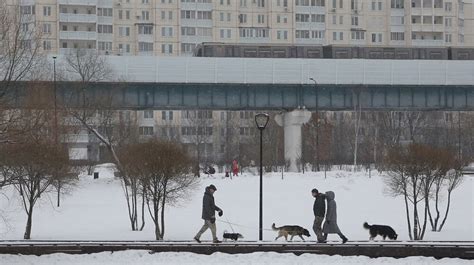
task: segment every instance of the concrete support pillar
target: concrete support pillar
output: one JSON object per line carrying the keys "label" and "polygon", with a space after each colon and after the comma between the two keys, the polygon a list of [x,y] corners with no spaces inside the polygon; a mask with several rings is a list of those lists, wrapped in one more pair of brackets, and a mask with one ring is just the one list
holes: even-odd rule
{"label": "concrete support pillar", "polygon": [[278,125],[284,127],[284,147],[285,155],[284,153],[285,160],[290,162],[289,169],[290,172],[298,172],[297,164],[297,160],[302,157],[302,125],[310,120],[311,116],[311,112],[305,109],[298,109],[291,111],[276,115],[275,119]]}

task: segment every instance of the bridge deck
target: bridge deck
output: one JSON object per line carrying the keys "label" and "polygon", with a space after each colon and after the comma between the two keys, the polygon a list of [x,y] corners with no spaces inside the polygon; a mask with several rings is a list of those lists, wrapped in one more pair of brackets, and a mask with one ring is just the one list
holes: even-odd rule
{"label": "bridge deck", "polygon": [[[84,88],[78,83],[70,82],[58,83],[58,100],[68,105],[79,106],[83,103],[83,91],[85,91],[88,104],[96,107],[104,104],[108,99],[116,109],[175,109],[248,110],[270,110],[293,109],[304,107],[310,110],[353,110],[355,106],[365,110],[474,110],[474,85],[374,85],[316,85],[300,84],[218,84],[210,83],[206,84],[198,83],[108,83],[104,82],[91,84]],[[16,104],[22,106],[22,100],[29,92],[26,87],[16,91]],[[46,83],[46,86],[53,87],[51,83]]]}
{"label": "bridge deck", "polygon": [[161,242],[157,241],[0,241],[0,254],[10,254],[39,255],[55,253],[80,254],[86,254],[107,251],[140,250],[149,250],[155,252],[190,252],[200,254],[211,254],[217,252],[232,254],[259,252],[293,253],[297,255],[306,253],[332,255],[341,255],[345,256],[362,255],[372,257],[389,257],[400,258],[414,256],[423,256],[439,258],[451,258],[474,259],[474,242],[433,242],[393,241],[355,241],[344,244],[337,242],[329,242],[325,244],[318,244],[312,242],[226,242],[219,244],[213,244],[209,242],[204,242],[200,244],[192,242],[178,241]]}

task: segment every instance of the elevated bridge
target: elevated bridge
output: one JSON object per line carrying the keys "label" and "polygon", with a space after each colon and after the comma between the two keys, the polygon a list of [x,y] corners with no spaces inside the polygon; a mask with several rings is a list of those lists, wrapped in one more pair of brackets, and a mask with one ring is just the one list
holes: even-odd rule
{"label": "elevated bridge", "polygon": [[[132,57],[108,56],[107,60],[112,69],[113,79],[102,82],[88,84],[86,90],[88,99],[100,99],[112,94],[114,106],[119,109],[203,109],[226,110],[273,110],[305,108],[309,110],[350,110],[357,106],[365,110],[474,110],[474,61],[371,60],[359,59],[345,60],[323,59],[275,59],[223,58],[165,57]],[[80,105],[82,87],[76,82],[58,82],[58,97],[67,104]],[[61,74],[69,80],[79,80],[78,76],[65,71]],[[67,69],[62,57],[58,57],[57,69]]]}
{"label": "elevated bridge", "polygon": [[[85,97],[89,106],[100,106],[104,100],[110,99],[106,107],[131,110],[154,109],[158,110],[169,109],[250,110],[284,110],[276,118],[277,123],[284,127],[285,139],[285,160],[290,161],[290,171],[296,171],[296,161],[301,155],[301,126],[312,118],[309,111],[326,110],[406,110],[428,111],[432,110],[463,111],[474,110],[474,61],[369,60],[361,59],[344,60],[324,59],[276,59],[164,57],[130,57],[110,56],[107,60],[115,77],[103,82],[83,84],[79,82],[57,82],[56,98],[68,106],[82,107]],[[29,92],[26,88],[14,91],[16,97],[14,103],[21,108],[23,96]],[[66,71],[61,74],[68,80],[80,80],[79,76]],[[62,57],[58,57],[58,69],[67,69]],[[48,86],[53,87],[53,83],[49,81]]]}

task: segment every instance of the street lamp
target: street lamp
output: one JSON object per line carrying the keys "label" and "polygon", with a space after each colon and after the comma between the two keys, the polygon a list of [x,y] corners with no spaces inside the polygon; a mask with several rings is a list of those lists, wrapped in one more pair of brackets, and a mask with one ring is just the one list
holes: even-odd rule
{"label": "street lamp", "polygon": [[[57,114],[57,94],[56,73],[56,62],[57,56],[53,56],[53,83],[54,103],[54,132],[55,148],[58,148],[58,133]],[[61,184],[59,179],[58,177],[57,198],[57,207],[60,207],[60,190]]]}
{"label": "street lamp", "polygon": [[263,144],[262,146],[263,140],[263,131],[267,125],[267,124],[269,120],[269,115],[265,113],[259,113],[255,115],[255,120],[258,130],[259,128],[260,134],[260,181],[259,202],[259,240],[262,241],[263,239],[263,169],[262,164]]}
{"label": "street lamp", "polygon": [[316,106],[315,110],[316,114],[316,155],[316,170],[319,171],[320,171],[319,162],[319,98],[317,88],[318,83],[317,82],[314,78],[310,78],[308,79],[314,82],[315,91],[316,95]]}

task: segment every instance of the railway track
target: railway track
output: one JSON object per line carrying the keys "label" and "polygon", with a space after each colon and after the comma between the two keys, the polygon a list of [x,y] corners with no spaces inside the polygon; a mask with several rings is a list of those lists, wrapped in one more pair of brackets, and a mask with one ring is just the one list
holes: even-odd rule
{"label": "railway track", "polygon": [[42,255],[55,253],[78,254],[87,254],[107,251],[109,252],[129,250],[148,250],[152,252],[190,252],[200,254],[211,254],[217,252],[232,254],[238,254],[258,252],[292,253],[298,255],[307,253],[316,254],[349,256],[360,255],[372,257],[388,257],[401,258],[413,256],[422,256],[439,258],[451,258],[474,259],[474,241],[425,241],[421,242],[411,241],[351,241],[345,244],[335,241],[331,241],[326,244],[317,244],[313,242],[284,242],[266,241],[258,242],[252,241],[224,242],[220,244],[214,244],[210,242],[204,242],[200,244],[188,241],[73,241],[69,240],[61,241],[39,240],[5,240],[0,242],[0,254]]}

